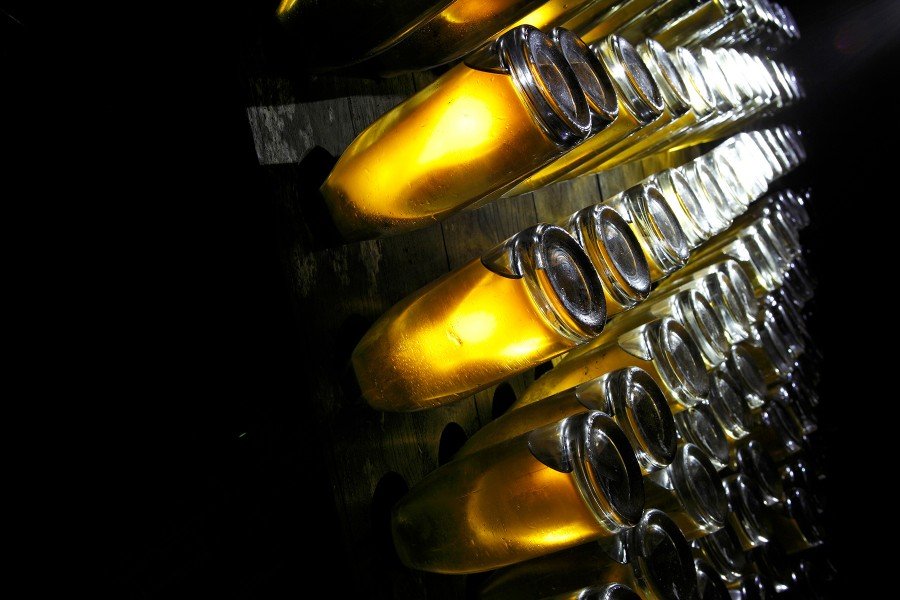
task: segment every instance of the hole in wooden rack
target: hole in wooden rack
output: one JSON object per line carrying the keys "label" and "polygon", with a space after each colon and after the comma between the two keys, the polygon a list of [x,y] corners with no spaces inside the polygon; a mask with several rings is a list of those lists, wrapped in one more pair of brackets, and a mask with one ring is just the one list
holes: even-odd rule
{"label": "hole in wooden rack", "polygon": [[395,472],[388,472],[380,479],[375,488],[370,506],[372,522],[373,542],[375,553],[375,560],[380,562],[382,566],[389,567],[401,566],[401,562],[395,548],[391,531],[391,514],[394,507],[397,503],[409,490],[409,486],[403,477]]}
{"label": "hole in wooden rack", "polygon": [[496,419],[507,411],[516,401],[516,395],[512,387],[508,382],[504,382],[497,387],[493,395],[491,413],[492,419]]}
{"label": "hole in wooden rack", "polygon": [[438,460],[440,466],[448,462],[463,445],[467,439],[467,435],[461,426],[454,422],[446,424],[441,434],[438,451]]}
{"label": "hole in wooden rack", "polygon": [[465,600],[478,600],[481,596],[479,592],[486,582],[495,571],[489,571],[487,572],[470,574],[466,576],[465,585]]}
{"label": "hole in wooden rack", "polygon": [[553,365],[552,361],[548,360],[538,365],[534,369],[534,376],[535,380],[552,369]]}

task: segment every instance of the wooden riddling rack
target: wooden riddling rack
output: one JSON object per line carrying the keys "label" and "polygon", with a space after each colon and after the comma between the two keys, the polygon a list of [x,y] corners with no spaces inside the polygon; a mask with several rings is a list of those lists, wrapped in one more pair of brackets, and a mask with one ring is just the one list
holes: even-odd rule
{"label": "wooden riddling rack", "polygon": [[399,299],[472,259],[522,229],[539,222],[557,223],[577,210],[618,193],[652,173],[700,154],[694,149],[685,150],[665,164],[660,161],[629,164],[595,176],[587,176],[463,212],[423,230],[384,239],[340,245],[320,241],[330,225],[316,190],[338,155],[371,122],[409,96],[431,83],[438,75],[427,72],[379,80],[330,76],[308,76],[277,67],[260,41],[245,50],[243,79],[246,85],[247,113],[255,148],[276,205],[284,266],[301,337],[295,343],[316,345],[306,364],[297,365],[297,402],[307,406],[320,440],[297,440],[297,445],[319,444],[340,522],[334,529],[343,539],[347,569],[347,585],[373,598],[466,598],[481,576],[436,575],[403,568],[393,550],[389,527],[390,506],[408,489],[448,459],[469,435],[504,411],[535,377],[533,369],[450,406],[409,414],[381,413],[370,408],[359,396],[348,361],[352,349],[371,323]]}

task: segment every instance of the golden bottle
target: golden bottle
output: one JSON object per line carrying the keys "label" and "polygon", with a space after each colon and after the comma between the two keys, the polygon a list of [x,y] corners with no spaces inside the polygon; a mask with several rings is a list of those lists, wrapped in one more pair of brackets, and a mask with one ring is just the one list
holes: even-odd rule
{"label": "golden bottle", "polygon": [[652,376],[665,394],[673,413],[694,405],[707,397],[709,381],[703,360],[695,341],[684,326],[669,316],[647,323],[639,328],[617,336],[605,336],[603,341],[593,346],[589,351],[566,357],[527,388],[511,410],[516,409],[617,369],[634,366],[642,369]]}
{"label": "golden bottle", "polygon": [[468,573],[486,571],[610,536],[639,523],[644,499],[640,468],[626,437],[610,417],[595,411],[579,414],[445,464],[416,485],[395,507],[392,519],[393,539],[402,562],[411,568],[442,573]]}
{"label": "golden bottle", "polygon": [[349,145],[320,189],[338,229],[347,240],[367,239],[425,227],[479,200],[499,197],[515,184],[585,139],[590,131],[590,113],[577,78],[552,40],[535,28],[523,26],[506,33],[482,59],[481,69],[460,64],[374,122]]}
{"label": "golden bottle", "polygon": [[595,156],[640,128],[660,117],[663,113],[663,99],[659,88],[648,68],[636,50],[629,42],[615,36],[602,40],[595,51],[613,82],[619,104],[616,118],[610,125],[589,137],[587,141],[573,148],[555,161],[529,177],[504,195],[509,197],[536,190],[556,181]]}
{"label": "golden bottle", "polygon": [[729,443],[721,428],[712,416],[707,405],[699,404],[691,408],[680,412],[674,415],[675,425],[681,441],[695,445],[703,451],[716,469],[721,470],[730,464]]}
{"label": "golden bottle", "polygon": [[640,18],[656,4],[659,4],[658,0],[622,0],[606,10],[596,12],[590,20],[583,23],[579,23],[577,31],[587,43],[592,44],[613,34],[619,35],[633,44],[637,44],[648,35],[626,36],[619,33],[629,24]]}
{"label": "golden bottle", "polygon": [[718,473],[705,453],[698,446],[689,443],[679,445],[675,458],[670,465],[644,477],[645,507],[661,509],[677,524],[687,539],[694,539],[718,530],[724,526],[728,509],[727,498]]}
{"label": "golden bottle", "polygon": [[479,259],[475,259],[398,302],[381,317],[364,336],[352,354],[352,363],[364,398],[377,410],[407,411],[424,409],[452,402],[527,369],[592,338],[601,332],[606,315],[601,281],[586,254],[571,236],[559,227],[541,224],[520,232]]}
{"label": "golden bottle", "polygon": [[745,551],[767,543],[772,537],[772,526],[756,485],[743,474],[736,474],[726,477],[723,481],[731,509],[727,519],[728,525]]}
{"label": "golden bottle", "polygon": [[590,585],[597,585],[607,582],[623,583],[633,589],[645,600],[691,599],[697,597],[697,578],[690,546],[676,524],[660,510],[646,510],[637,526],[620,534],[612,545],[588,544],[563,552],[511,566],[495,573],[482,587],[479,597],[483,600],[518,600],[543,598],[566,594]]}
{"label": "golden bottle", "polygon": [[769,507],[768,516],[773,524],[773,533],[774,537],[787,553],[791,554],[818,546],[823,543],[823,531],[821,519],[813,506],[814,501],[804,489],[794,488],[787,492],[786,497],[783,503]]}
{"label": "golden bottle", "polygon": [[482,427],[463,446],[455,457],[465,456],[574,414],[595,410],[609,414],[622,429],[634,450],[642,470],[645,474],[664,467],[670,463],[675,455],[677,438],[674,421],[666,399],[656,382],[645,372],[637,368],[631,367],[614,371],[573,388],[510,411]]}

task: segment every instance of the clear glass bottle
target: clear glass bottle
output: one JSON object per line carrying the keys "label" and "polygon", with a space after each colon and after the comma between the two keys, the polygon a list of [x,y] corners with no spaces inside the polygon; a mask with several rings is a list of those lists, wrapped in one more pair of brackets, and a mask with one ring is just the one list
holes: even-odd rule
{"label": "clear glass bottle", "polygon": [[778,468],[765,451],[760,442],[751,439],[740,445],[736,450],[734,464],[736,470],[742,473],[757,485],[763,503],[768,506],[781,501],[784,497],[784,489]]}
{"label": "clear glass bottle", "polygon": [[742,548],[746,551],[768,543],[772,538],[772,526],[756,485],[743,474],[736,474],[726,477],[723,481],[731,509],[727,519],[728,525],[736,537]]}
{"label": "clear glass bottle", "polygon": [[457,458],[468,455],[574,414],[595,410],[609,414],[622,429],[631,444],[643,472],[648,473],[670,464],[675,456],[677,437],[674,420],[665,397],[653,378],[639,368],[630,367],[611,372],[567,390],[528,404],[518,409],[515,404],[507,413],[488,423],[469,438],[457,454]]}
{"label": "clear glass bottle", "polygon": [[733,449],[737,446],[738,442],[749,435],[752,427],[750,409],[744,404],[742,390],[738,384],[720,369],[711,376],[709,399],[709,406],[712,414],[722,429]]}
{"label": "clear glass bottle", "polygon": [[679,168],[700,199],[702,204],[705,208],[706,217],[717,233],[723,232],[730,226],[732,219],[732,212],[727,203],[727,199],[724,192],[721,188],[714,172],[703,162],[691,161]]}
{"label": "clear glass bottle", "polygon": [[632,366],[641,368],[653,377],[665,394],[673,413],[695,405],[708,395],[709,381],[701,354],[692,336],[682,324],[670,317],[664,317],[617,336],[607,336],[582,352],[567,355],[552,369],[540,377],[524,391],[516,405],[520,407],[580,384],[614,370]]}
{"label": "clear glass bottle", "polygon": [[505,194],[509,197],[536,190],[556,181],[583,165],[599,153],[610,147],[642,127],[661,117],[664,108],[662,94],[653,76],[635,48],[627,41],[616,36],[610,36],[599,43],[594,50],[612,80],[618,101],[618,112],[613,122],[601,131],[595,133],[584,143],[577,146],[523,181]]}
{"label": "clear glass bottle", "polygon": [[473,203],[499,197],[511,187],[584,140],[590,132],[591,117],[581,84],[553,40],[533,27],[522,26],[507,33],[492,48],[478,69],[462,63],[375,121],[348,146],[320,189],[338,230],[348,240],[373,238],[425,227]]}
{"label": "clear glass bottle", "polygon": [[795,362],[789,352],[784,334],[768,314],[768,309],[766,309],[762,320],[751,330],[751,334],[743,345],[763,374],[766,384],[770,385],[784,379],[795,368]]}
{"label": "clear glass bottle", "polygon": [[677,169],[667,169],[651,177],[651,181],[655,184],[662,193],[663,197],[677,219],[685,235],[689,247],[693,250],[715,234],[713,227],[707,219],[707,212],[699,197],[681,171]]}
{"label": "clear glass bottle", "polygon": [[409,567],[438,573],[471,573],[491,570],[610,536],[639,524],[644,500],[640,468],[625,435],[609,416],[594,411],[573,416],[443,465],[413,487],[394,509],[392,517],[393,538],[401,561]]}
{"label": "clear glass bottle", "polygon": [[724,364],[723,369],[733,380],[737,381],[744,392],[743,401],[752,410],[760,407],[766,402],[767,388],[766,381],[761,369],[756,363],[753,356],[744,345],[735,345],[730,348]]}
{"label": "clear glass bottle", "polygon": [[730,459],[729,443],[724,433],[709,411],[709,407],[701,403],[691,408],[680,412],[674,415],[675,424],[681,442],[694,444],[704,452],[717,470],[721,470],[728,466]]}
{"label": "clear glass bottle", "polygon": [[702,600],[733,600],[728,589],[716,569],[703,559],[698,558],[694,560],[697,573],[698,583],[698,597]]}
{"label": "clear glass bottle", "polygon": [[597,544],[590,544],[542,558],[514,565],[497,572],[484,584],[479,596],[482,600],[497,600],[550,597],[604,582],[623,583],[633,589],[645,600],[684,600],[696,598],[698,582],[690,545],[674,522],[660,510],[646,510],[636,527],[618,534],[614,548],[604,548]]}
{"label": "clear glass bottle", "polygon": [[572,237],[559,227],[541,224],[520,232],[478,259],[473,260],[398,302],[378,319],[361,340],[352,354],[352,363],[364,398],[377,410],[400,411],[420,410],[452,402],[536,365],[600,334],[605,320],[605,302],[600,278],[584,251]]}
{"label": "clear glass bottle", "polygon": [[[699,3],[695,0],[690,2],[681,2],[681,9],[675,18],[670,18],[663,22],[658,21],[651,25],[649,15],[646,21],[649,27],[645,31],[657,38],[666,47],[678,46],[697,37],[707,37],[723,26],[723,22],[731,18],[739,10],[739,3],[735,0],[711,0]],[[628,35],[627,29],[623,34]]]}
{"label": "clear glass bottle", "polygon": [[805,490],[798,488],[794,488],[786,492],[785,502],[769,507],[768,516],[773,524],[773,534],[775,538],[788,554],[792,554],[818,546],[823,543],[824,533],[820,517],[816,513],[813,502]]}
{"label": "clear glass bottle", "polygon": [[718,530],[724,526],[728,509],[727,497],[716,469],[707,456],[698,446],[689,443],[680,445],[671,464],[644,477],[645,499],[645,507],[661,509],[677,524],[687,539],[694,539]]}
{"label": "clear glass bottle", "polygon": [[804,441],[802,436],[797,430],[790,417],[779,402],[769,402],[755,417],[752,427],[752,433],[753,439],[757,440],[773,460],[780,462],[798,454],[802,450]]}
{"label": "clear glass bottle", "polygon": [[649,265],[639,240],[625,219],[613,208],[601,204],[588,207],[571,216],[564,226],[584,249],[601,278],[606,301],[607,317],[611,317],[643,301],[649,295],[651,280]]}
{"label": "clear glass bottle", "polygon": [[730,586],[740,582],[747,568],[747,561],[746,554],[730,528],[726,527],[699,538],[693,542],[695,554],[708,562],[713,567],[724,582]]}

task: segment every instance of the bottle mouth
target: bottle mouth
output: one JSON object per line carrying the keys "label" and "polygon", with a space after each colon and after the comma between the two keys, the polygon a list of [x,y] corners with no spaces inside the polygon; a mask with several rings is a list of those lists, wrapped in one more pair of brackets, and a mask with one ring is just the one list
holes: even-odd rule
{"label": "bottle mouth", "polygon": [[778,206],[787,214],[797,230],[803,229],[809,225],[811,221],[809,213],[802,200],[792,190],[788,190],[779,193],[773,197],[776,206]]}
{"label": "bottle mouth", "polygon": [[568,228],[582,245],[591,259],[602,281],[604,289],[614,300],[623,306],[629,307],[645,299],[650,291],[650,275],[649,266],[637,238],[623,217],[609,206],[596,205],[575,213],[569,220]]}
{"label": "bottle mouth", "polygon": [[730,83],[723,69],[714,52],[707,48],[701,48],[698,63],[703,71],[704,75],[714,92],[716,98],[717,106],[721,112],[725,112],[733,110],[740,107],[741,100],[737,93]]}
{"label": "bottle mouth", "polygon": [[709,395],[709,378],[699,348],[686,328],[680,323],[670,317],[665,317],[647,328],[646,337],[651,355],[657,363],[660,376],[671,392],[672,397],[684,407],[692,407]]}
{"label": "bottle mouth", "polygon": [[780,475],[774,463],[758,441],[752,440],[741,446],[736,452],[736,463],[740,472],[744,474],[758,486],[763,495],[763,503],[772,504],[781,500],[783,487]]}
{"label": "bottle mouth", "polygon": [[717,471],[705,453],[697,446],[688,443],[681,445],[669,469],[675,491],[687,513],[701,531],[708,533],[721,529],[724,525],[728,510],[728,504],[726,494]]}
{"label": "bottle mouth", "polygon": [[670,54],[673,64],[679,71],[683,81],[687,84],[687,88],[692,110],[699,116],[703,116],[713,113],[716,109],[716,98],[701,68],[693,54],[685,47],[677,47]]}
{"label": "bottle mouth", "polygon": [[792,426],[790,418],[782,407],[776,402],[771,402],[763,410],[761,414],[761,420],[764,426],[769,427],[779,440],[784,451],[790,455],[795,454],[802,448],[802,436]]}
{"label": "bottle mouth", "polygon": [[619,98],[625,108],[642,124],[646,124],[658,118],[664,110],[662,94],[647,66],[634,47],[625,39],[615,35],[611,35],[601,41],[596,47],[596,52],[606,67],[611,79],[618,85]]}
{"label": "bottle mouth", "polygon": [[758,571],[766,577],[782,587],[786,587],[791,582],[791,574],[788,556],[780,545],[774,541],[767,543],[754,548],[748,552],[748,557]]}
{"label": "bottle mouth", "polygon": [[728,80],[741,105],[745,105],[755,99],[755,92],[749,79],[750,74],[729,49],[721,48],[712,51],[723,72],[730,76]]}
{"label": "bottle mouth", "polygon": [[794,88],[787,78],[786,72],[782,70],[778,64],[770,59],[766,58],[762,61],[768,75],[778,92],[778,96],[782,101],[783,105],[795,102],[798,98]]}
{"label": "bottle mouth", "polygon": [[769,359],[778,376],[782,377],[786,375],[791,371],[793,364],[785,341],[781,332],[776,329],[770,319],[764,318],[760,328],[758,329],[759,339],[759,343]]}
{"label": "bottle mouth", "polygon": [[747,169],[737,171],[743,176],[744,185],[752,189],[761,196],[766,190],[769,182],[773,181],[776,175],[771,158],[764,147],[760,146],[759,142],[753,137],[746,133],[742,133],[730,139],[729,144],[733,158],[747,164]]}
{"label": "bottle mouth", "polygon": [[817,545],[823,542],[823,533],[819,517],[816,513],[809,495],[805,490],[799,488],[795,488],[786,493],[785,505],[787,512],[795,522],[806,541],[811,545]]}
{"label": "bottle mouth", "polygon": [[591,117],[585,95],[575,74],[568,64],[562,52],[549,37],[533,26],[521,25],[502,35],[498,42],[500,61],[509,71],[518,90],[543,130],[557,143],[566,147],[574,146],[586,138],[591,132]]}
{"label": "bottle mouth", "polygon": [[558,27],[551,30],[551,37],[560,49],[564,58],[574,73],[587,100],[591,118],[591,134],[602,130],[615,120],[618,115],[618,100],[613,85],[600,60],[578,36],[566,29]]}
{"label": "bottle mouth", "polygon": [[745,139],[751,140],[770,166],[773,173],[773,178],[781,177],[785,171],[785,165],[782,158],[778,154],[777,150],[761,131],[753,131],[748,133]]}
{"label": "bottle mouth", "polygon": [[707,299],[700,291],[694,289],[680,292],[675,296],[674,300],[679,320],[691,333],[701,352],[702,357],[709,366],[713,367],[718,365],[724,361],[728,350],[728,344],[725,338],[725,331],[722,323]]}
{"label": "bottle mouth", "polygon": [[705,452],[713,466],[718,470],[725,468],[729,461],[729,447],[728,442],[721,428],[710,415],[708,407],[702,404],[675,414],[674,419],[678,432],[684,441],[695,445]]}
{"label": "bottle mouth", "polygon": [[783,125],[776,129],[782,134],[784,143],[789,146],[790,146],[801,163],[806,161],[807,154],[803,144],[796,130],[791,127]]}
{"label": "bottle mouth", "polygon": [[710,222],[714,226],[717,233],[726,230],[731,223],[731,208],[727,206],[727,201],[723,192],[717,182],[714,174],[706,165],[701,162],[694,160],[682,167],[683,172],[694,187],[706,208],[706,215]]}
{"label": "bottle mouth", "polygon": [[726,360],[726,369],[730,376],[742,386],[744,393],[744,399],[750,409],[758,408],[765,404],[767,387],[764,377],[759,367],[746,347],[740,345],[736,345],[731,347]]}
{"label": "bottle mouth", "polygon": [[766,105],[773,104],[779,97],[781,93],[769,70],[766,67],[763,58],[752,54],[750,61],[756,73],[757,77],[765,91],[765,101]]}
{"label": "bottle mouth", "polygon": [[675,457],[677,444],[677,436],[674,419],[665,397],[655,380],[643,370],[634,367],[615,372],[610,378],[607,384],[615,418],[628,438],[634,450],[641,468],[646,472],[651,472],[669,465]]}
{"label": "bottle mouth", "polygon": [[754,547],[768,542],[772,538],[771,529],[771,524],[766,517],[764,506],[757,487],[744,474],[737,474],[726,479],[725,484],[730,505],[737,522],[750,545]]}
{"label": "bottle mouth", "polygon": [[732,286],[729,277],[717,270],[703,277],[701,287],[712,305],[716,310],[724,329],[724,336],[723,345],[734,344],[746,339],[749,335],[750,324],[747,319],[739,298]]}
{"label": "bottle mouth", "polygon": [[774,255],[775,251],[770,240],[765,238],[757,231],[750,230],[740,237],[740,241],[746,254],[747,259],[752,266],[758,282],[763,289],[771,291],[780,287],[783,282],[783,277]]}
{"label": "bottle mouth", "polygon": [[702,160],[711,171],[716,174],[721,188],[728,198],[728,205],[730,209],[730,217],[734,217],[744,212],[752,201],[756,199],[757,195],[754,191],[747,190],[728,157],[721,154],[711,152],[703,156]]}
{"label": "bottle mouth", "polygon": [[759,302],[756,297],[753,290],[753,286],[744,268],[736,261],[731,258],[720,264],[720,269],[726,276],[731,289],[734,293],[744,317],[741,322],[750,327],[752,323],[756,322],[758,318],[760,309]]}
{"label": "bottle mouth", "polygon": [[743,574],[747,568],[747,558],[745,553],[731,531],[727,527],[696,540],[697,544],[722,578],[729,583],[734,583],[742,579]]}
{"label": "bottle mouth", "polygon": [[728,437],[734,440],[738,440],[748,435],[751,427],[749,410],[744,403],[739,387],[729,376],[721,371],[712,374],[709,397],[709,404],[711,412]]}
{"label": "bottle mouth", "polygon": [[630,588],[620,583],[615,583],[598,587],[594,586],[582,589],[577,597],[577,600],[641,600],[640,596]]}
{"label": "bottle mouth", "polygon": [[739,187],[749,199],[748,203],[763,195],[767,189],[769,184],[766,174],[770,170],[768,165],[758,153],[752,151],[748,152],[746,148],[746,142],[735,136],[719,146],[712,152],[721,166],[721,170],[729,169]]}
{"label": "bottle mouth", "polygon": [[778,127],[768,131],[774,139],[776,143],[787,160],[787,170],[792,170],[798,167],[801,163],[802,159],[795,146],[788,140],[783,127]]}
{"label": "bottle mouth", "polygon": [[713,226],[707,221],[704,208],[700,200],[683,174],[678,169],[668,169],[656,175],[655,182],[662,193],[665,200],[678,220],[681,226],[690,247],[695,248],[714,235]]}
{"label": "bottle mouth", "polygon": [[598,520],[613,532],[632,527],[640,520],[644,502],[644,491],[641,471],[634,451],[625,434],[612,418],[599,412],[590,412],[578,421],[573,474],[582,495]]}
{"label": "bottle mouth", "polygon": [[698,582],[690,545],[676,524],[660,510],[650,509],[645,511],[637,526],[629,532],[629,547],[633,552],[632,567],[636,572],[636,580],[641,587],[642,597],[679,599],[696,597]]}
{"label": "bottle mouth", "polygon": [[665,274],[685,266],[690,255],[687,239],[676,217],[659,188],[649,183],[644,183],[633,187],[623,193],[623,197],[641,233],[648,242],[647,249],[651,258]]}
{"label": "bottle mouth", "polygon": [[701,600],[731,600],[731,596],[724,582],[717,571],[712,566],[701,559],[695,559],[695,565],[698,583],[697,588],[698,592],[697,597]]}
{"label": "bottle mouth", "polygon": [[635,48],[657,83],[665,106],[673,116],[680,116],[688,110],[690,106],[689,90],[669,55],[661,44],[652,38],[648,38]]}

